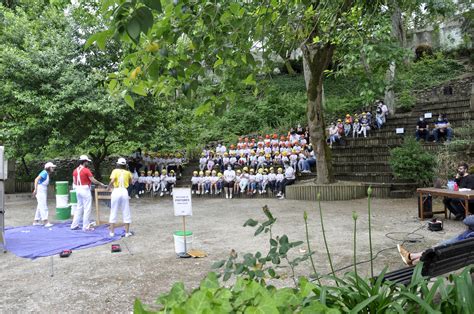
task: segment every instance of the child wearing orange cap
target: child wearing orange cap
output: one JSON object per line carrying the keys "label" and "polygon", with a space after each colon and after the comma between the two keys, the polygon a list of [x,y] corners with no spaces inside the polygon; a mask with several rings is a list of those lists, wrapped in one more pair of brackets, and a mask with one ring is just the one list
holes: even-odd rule
{"label": "child wearing orange cap", "polygon": [[352,118],[350,115],[351,114],[346,114],[344,121],[344,133],[346,137],[349,136],[351,130]]}

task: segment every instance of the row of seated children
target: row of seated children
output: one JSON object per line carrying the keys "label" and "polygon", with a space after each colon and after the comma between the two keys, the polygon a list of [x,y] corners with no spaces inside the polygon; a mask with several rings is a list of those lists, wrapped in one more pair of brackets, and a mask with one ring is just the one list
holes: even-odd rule
{"label": "row of seated children", "polygon": [[159,171],[160,173],[164,169],[168,172],[174,170],[178,177],[181,176],[183,164],[185,164],[186,161],[181,152],[171,153],[151,152],[147,152],[143,154],[143,158],[140,153],[140,155],[136,155],[130,163],[128,168],[139,171],[143,167],[145,172],[152,171],[152,172]]}
{"label": "row of seated children", "polygon": [[135,171],[132,176],[132,192],[134,192],[137,199],[142,195],[147,194],[151,196],[159,195],[162,197],[166,194],[173,195],[173,189],[176,183],[175,171],[171,169],[168,173],[164,168],[161,172],[156,171],[153,173],[150,169],[147,174],[144,170],[140,171],[140,175]]}
{"label": "row of seated children", "polygon": [[229,166],[223,174],[214,170],[199,170],[194,171],[191,180],[191,186],[192,194],[200,195],[213,194],[220,195],[224,189],[226,198],[231,198],[235,195],[242,194],[252,195],[257,193],[261,194],[265,194],[269,191],[275,194],[281,190],[281,185],[284,179],[283,168],[277,168],[276,173],[274,167],[265,168],[261,166],[257,171],[246,166],[235,171]]}

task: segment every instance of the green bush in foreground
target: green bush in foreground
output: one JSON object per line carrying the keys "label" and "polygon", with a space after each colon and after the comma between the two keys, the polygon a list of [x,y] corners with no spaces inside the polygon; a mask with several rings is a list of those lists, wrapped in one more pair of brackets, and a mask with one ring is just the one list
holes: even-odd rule
{"label": "green bush in foreground", "polygon": [[[249,218],[244,226],[256,227],[254,235],[269,234],[269,250],[265,255],[260,252],[245,254],[240,260],[237,253],[232,251],[228,259],[216,262],[213,267],[221,270],[219,274],[211,272],[201,282],[199,287],[190,292],[186,291],[183,283],[175,283],[170,292],[160,296],[157,301],[159,309],[156,313],[474,313],[474,287],[471,275],[474,270],[472,265],[465,268],[459,275],[450,275],[447,281],[439,277],[432,283],[421,275],[423,264],[419,263],[415,268],[411,283],[407,286],[383,280],[386,269],[379,275],[371,278],[363,278],[358,275],[356,267],[358,262],[354,253],[354,271],[341,276],[336,276],[332,264],[324,229],[323,214],[319,201],[319,211],[326,250],[333,275],[324,277],[335,282],[335,285],[323,285],[320,281],[322,277],[318,275],[312,259],[313,252],[310,247],[307,221],[308,215],[304,213],[304,219],[308,252],[299,257],[289,260],[287,253],[303,241],[289,242],[287,235],[277,236],[272,235],[272,227],[277,220],[265,205],[263,209],[266,219],[263,223]],[[290,266],[294,287],[277,288],[266,281],[280,279],[277,271],[284,261]],[[311,261],[314,280],[303,277],[294,279],[295,267],[307,260]],[[134,306],[134,313],[155,313],[136,299]],[[354,251],[358,215],[354,212]],[[235,284],[227,285],[222,284],[232,276],[236,276]],[[370,202],[371,188],[368,192],[368,212],[370,217]],[[370,261],[372,270],[373,254],[370,248]],[[371,242],[371,232],[368,240]]]}
{"label": "green bush in foreground", "polygon": [[390,151],[390,158],[389,163],[396,177],[401,179],[413,181],[421,185],[428,185],[432,183],[434,176],[434,169],[436,162],[435,156],[424,150],[422,145],[413,138],[408,135],[404,138],[404,143],[399,147],[395,148]]}

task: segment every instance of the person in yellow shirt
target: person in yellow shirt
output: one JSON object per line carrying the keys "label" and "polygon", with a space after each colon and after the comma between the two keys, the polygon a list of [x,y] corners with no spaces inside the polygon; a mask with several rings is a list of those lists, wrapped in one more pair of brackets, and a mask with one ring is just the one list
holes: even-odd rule
{"label": "person in yellow shirt", "polygon": [[118,210],[121,210],[125,227],[125,238],[133,235],[130,231],[131,216],[129,204],[129,198],[127,190],[132,181],[132,175],[126,168],[126,160],[123,158],[119,158],[117,162],[117,168],[112,171],[110,178],[109,189],[113,188],[111,196],[111,211],[109,220],[110,226],[110,237],[115,236],[114,230],[117,219]]}

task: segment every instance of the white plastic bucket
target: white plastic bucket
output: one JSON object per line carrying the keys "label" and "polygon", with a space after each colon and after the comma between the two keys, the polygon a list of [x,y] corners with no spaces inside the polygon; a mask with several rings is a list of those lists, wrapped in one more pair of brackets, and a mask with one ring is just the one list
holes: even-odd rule
{"label": "white plastic bucket", "polygon": [[175,252],[176,254],[185,252],[191,249],[192,247],[193,237],[193,233],[190,231],[186,231],[186,250],[185,247],[185,242],[184,244],[185,239],[183,231],[177,231],[173,233],[174,239]]}

